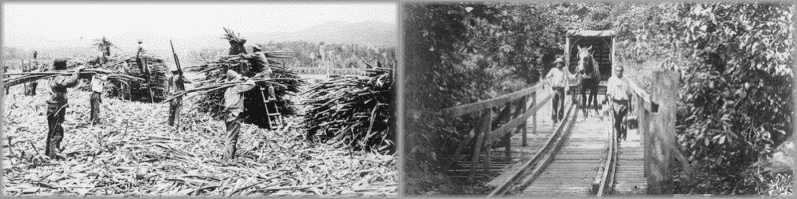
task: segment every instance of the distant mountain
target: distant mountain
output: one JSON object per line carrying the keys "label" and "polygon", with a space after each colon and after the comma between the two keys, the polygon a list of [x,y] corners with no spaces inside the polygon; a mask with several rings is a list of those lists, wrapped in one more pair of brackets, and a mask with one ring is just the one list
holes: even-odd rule
{"label": "distant mountain", "polygon": [[[298,40],[312,42],[339,43],[346,44],[355,44],[381,46],[396,46],[396,38],[397,34],[395,25],[390,23],[369,21],[371,22],[348,23],[346,22],[330,22],[299,31],[288,33],[280,33],[273,35],[273,39],[266,39],[277,41],[293,41]],[[261,38],[269,38],[269,34],[257,35],[252,39],[257,39],[259,43]]]}
{"label": "distant mountain", "polygon": [[[368,46],[386,46],[395,47],[397,35],[396,25],[390,23],[371,21],[354,23],[333,21],[305,29],[291,32],[262,32],[254,33],[241,31],[240,35],[248,40],[247,44],[252,44],[286,41],[302,41],[347,44],[356,44]],[[109,35],[107,38],[121,48],[124,54],[134,53],[136,39],[143,39],[150,52],[166,55],[171,54],[171,50],[169,46],[169,39],[173,40],[174,46],[178,53],[204,49],[211,49],[228,48],[229,44],[221,38],[223,34],[222,27],[218,27],[218,32],[210,32],[176,38],[166,38],[150,33],[158,30],[144,30],[116,35]],[[50,52],[56,56],[70,56],[74,54],[93,54],[98,52],[90,47],[92,38],[74,39],[64,41],[38,37],[32,35],[24,39],[31,41],[38,41],[36,45],[26,46],[7,46],[24,51],[34,49],[44,52]],[[114,53],[118,53],[117,49],[113,49]]]}

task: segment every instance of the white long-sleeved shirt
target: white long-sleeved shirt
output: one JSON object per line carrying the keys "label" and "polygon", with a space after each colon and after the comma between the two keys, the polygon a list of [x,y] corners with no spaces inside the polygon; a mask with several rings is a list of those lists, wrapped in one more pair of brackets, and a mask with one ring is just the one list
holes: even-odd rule
{"label": "white long-sleeved shirt", "polygon": [[243,82],[235,86],[229,88],[225,91],[224,95],[224,99],[225,111],[229,111],[233,116],[237,116],[244,111],[243,97],[243,93],[247,92],[256,86],[255,82],[250,79],[245,82]]}
{"label": "white long-sleeved shirt", "polygon": [[564,87],[567,83],[568,76],[567,72],[563,72],[563,71],[557,68],[552,68],[546,76],[545,78],[549,81],[551,86],[554,87]]}
{"label": "white long-sleeved shirt", "polygon": [[607,83],[607,95],[611,96],[611,100],[629,100],[629,97],[632,93],[630,86],[628,84],[628,80],[625,78],[618,78],[615,76],[611,76],[613,77],[610,77]]}
{"label": "white long-sleeved shirt", "polygon": [[107,76],[105,75],[101,75],[97,74],[99,75],[93,75],[91,81],[91,90],[94,92],[99,92],[99,93],[103,92],[104,86],[107,79]]}

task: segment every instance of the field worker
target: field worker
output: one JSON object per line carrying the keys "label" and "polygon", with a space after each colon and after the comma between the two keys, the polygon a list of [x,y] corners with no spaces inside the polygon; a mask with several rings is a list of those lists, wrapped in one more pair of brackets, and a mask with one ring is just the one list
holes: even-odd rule
{"label": "field worker", "polygon": [[609,101],[611,109],[610,110],[614,117],[614,128],[618,134],[618,139],[626,140],[626,128],[623,119],[629,111],[630,107],[631,91],[627,79],[623,77],[623,66],[617,65],[619,66],[615,66],[615,72],[613,76],[609,78],[607,85],[606,100]]}
{"label": "field worker", "polygon": [[[45,154],[51,158],[64,158],[57,154],[64,135],[64,130],[62,126],[65,116],[67,106],[68,108],[67,88],[78,86],[78,76],[85,67],[81,66],[75,70],[71,76],[54,76],[49,82],[51,96],[49,100],[47,100],[47,117],[49,129],[46,144]],[[67,60],[62,58],[54,60],[54,70],[67,70]]]}
{"label": "field worker", "polygon": [[102,101],[101,98],[104,87],[107,80],[107,76],[100,74],[92,75],[91,83],[90,84],[92,93],[90,97],[90,104],[91,110],[90,117],[93,125],[99,124],[100,122],[99,114]]}
{"label": "field worker", "polygon": [[[170,95],[173,95],[185,90],[184,82],[187,82],[182,72],[177,68],[175,64],[169,62],[167,64],[170,69],[173,75],[169,77],[168,84],[167,88]],[[176,98],[170,102],[169,117],[168,125],[172,126],[179,127],[179,119],[182,101],[182,96]]]}
{"label": "field worker", "polygon": [[[27,86],[26,91],[27,92],[26,95],[31,96],[35,96],[36,94],[36,90],[38,83],[38,81],[33,81],[26,85]],[[36,61],[32,60],[28,62],[27,72],[34,72],[38,71],[39,67],[38,66],[38,61]]]}
{"label": "field worker", "polygon": [[126,58],[128,59],[125,59],[125,61],[123,61],[121,66],[123,71],[127,74],[129,74],[129,66],[128,62],[132,60],[130,58]]}
{"label": "field worker", "polygon": [[241,121],[240,113],[244,112],[244,93],[250,90],[256,86],[255,81],[243,76],[232,70],[227,70],[227,82],[239,82],[238,84],[227,89],[224,94],[224,100],[225,122],[227,133],[227,137],[225,143],[225,151],[222,158],[226,160],[234,159],[236,150],[236,146],[240,131]]}
{"label": "field worker", "polygon": [[552,120],[555,122],[562,120],[564,117],[564,99],[565,95],[564,90],[567,83],[568,77],[569,79],[568,71],[564,71],[564,62],[561,58],[557,58],[554,62],[556,67],[552,68],[549,72],[545,77],[545,78],[551,86],[553,91],[555,92],[553,99],[552,108]]}
{"label": "field worker", "polygon": [[147,51],[146,51],[142,40],[138,40],[138,47],[136,55],[136,62],[138,66],[141,73],[145,74],[145,78],[146,82],[149,82],[149,70],[148,70],[146,57],[144,57],[144,56]]}
{"label": "field worker", "polygon": [[[4,74],[8,73],[9,66],[8,65],[4,65],[3,71],[4,69]],[[5,89],[5,95],[8,95],[9,93],[9,87],[8,85],[4,85]],[[7,78],[10,76],[5,76],[3,77]]]}
{"label": "field worker", "polygon": [[36,51],[34,51],[33,56],[34,59],[37,59],[38,55],[38,52]]}
{"label": "field worker", "polygon": [[[259,76],[270,77],[272,71],[269,66],[268,61],[265,54],[259,46],[255,45],[251,47],[253,48],[253,53],[247,54],[240,54],[241,57],[248,60],[253,66],[256,71],[260,71]],[[268,90],[268,100],[276,100],[273,85],[269,85],[266,87],[261,87],[261,90]]]}
{"label": "field worker", "polygon": [[253,51],[253,53],[246,54],[242,53],[239,55],[243,58],[248,60],[256,71],[260,71],[261,73],[265,73],[266,75],[270,75],[272,71],[271,70],[268,66],[268,61],[265,55],[265,54],[259,46],[255,45],[253,47],[252,45]]}

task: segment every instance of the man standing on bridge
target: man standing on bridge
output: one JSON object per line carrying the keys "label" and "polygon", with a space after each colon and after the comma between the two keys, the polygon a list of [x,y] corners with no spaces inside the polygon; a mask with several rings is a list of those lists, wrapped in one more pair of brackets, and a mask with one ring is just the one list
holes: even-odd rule
{"label": "man standing on bridge", "polygon": [[553,99],[552,108],[552,120],[555,122],[562,120],[564,116],[564,99],[565,95],[564,90],[564,86],[567,85],[567,81],[569,78],[568,71],[564,71],[564,62],[561,58],[557,58],[554,62],[556,67],[551,69],[545,77],[548,81],[547,83],[551,85],[552,89],[555,93]]}
{"label": "man standing on bridge", "polygon": [[627,79],[623,77],[623,66],[617,65],[615,68],[615,72],[613,76],[609,78],[607,85],[606,100],[610,100],[610,111],[612,112],[614,120],[614,128],[617,133],[618,139],[622,139],[625,140],[627,135],[625,123],[624,124],[623,119],[630,110],[631,91]]}

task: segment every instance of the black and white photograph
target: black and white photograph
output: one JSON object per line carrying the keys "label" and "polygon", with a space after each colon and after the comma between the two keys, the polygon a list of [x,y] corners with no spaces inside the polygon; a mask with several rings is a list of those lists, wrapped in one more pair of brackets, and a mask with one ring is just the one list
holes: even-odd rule
{"label": "black and white photograph", "polygon": [[412,197],[625,197],[674,196],[679,197],[794,196],[796,153],[793,120],[794,37],[793,15],[797,7],[789,3],[725,2],[634,3],[628,2],[579,3],[503,2],[405,2],[401,7],[403,62],[401,80],[402,88],[402,195]]}
{"label": "black and white photograph", "polygon": [[398,143],[395,117],[398,28],[398,2],[151,2],[115,2],[2,2],[2,126],[2,196],[13,197],[151,197],[176,196],[245,197],[397,197],[399,193]]}

